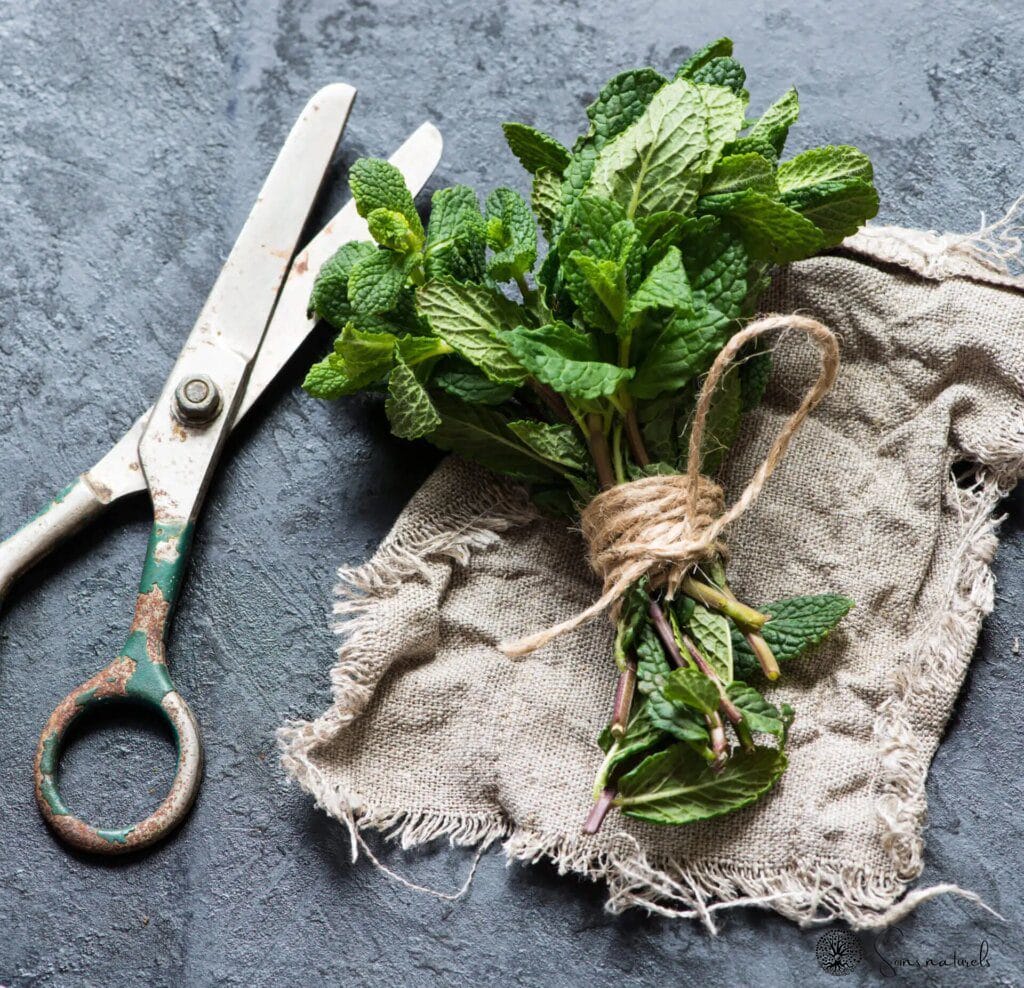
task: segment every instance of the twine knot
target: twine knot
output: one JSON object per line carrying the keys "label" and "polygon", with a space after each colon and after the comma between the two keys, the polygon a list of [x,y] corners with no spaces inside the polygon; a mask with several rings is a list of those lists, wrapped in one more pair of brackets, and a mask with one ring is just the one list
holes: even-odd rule
{"label": "twine knot", "polygon": [[[755,321],[736,333],[717,356],[701,387],[691,426],[686,474],[648,476],[603,490],[583,510],[580,517],[590,564],[604,584],[600,599],[571,619],[520,640],[501,646],[507,656],[526,655],[609,609],[614,620],[621,600],[632,584],[646,575],[653,588],[673,593],[688,571],[708,556],[723,553],[722,530],[750,507],[784,456],[794,435],[834,383],[839,364],[838,343],[833,333],[819,321],[806,317],[773,315]],[[715,388],[744,345],[768,332],[792,328],[805,334],[818,347],[821,365],[819,376],[785,424],[741,495],[726,511],[723,489],[700,471],[705,428]]]}

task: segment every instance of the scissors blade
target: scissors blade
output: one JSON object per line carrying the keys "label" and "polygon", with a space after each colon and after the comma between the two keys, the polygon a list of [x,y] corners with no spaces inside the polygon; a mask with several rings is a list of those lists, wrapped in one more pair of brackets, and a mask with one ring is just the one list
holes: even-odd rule
{"label": "scissors blade", "polygon": [[[284,279],[348,115],[355,93],[354,88],[339,83],[320,90],[309,102],[287,138],[148,419],[139,444],[139,456],[151,495],[157,522],[170,519],[182,522],[194,519],[245,387],[247,377],[278,299]],[[185,416],[189,403],[182,400],[183,389],[200,399],[204,390],[214,411],[202,420]]]}
{"label": "scissors blade", "polygon": [[[350,200],[325,226],[321,232],[300,252],[293,263],[255,362],[236,419],[236,424],[249,410],[312,331],[318,319],[307,314],[313,284],[322,265],[345,243],[352,240],[369,240],[369,231],[365,220],[358,214],[354,200]],[[399,147],[389,160],[401,172],[410,191],[414,197],[420,192],[439,163],[443,147],[442,135],[433,124],[425,122]]]}

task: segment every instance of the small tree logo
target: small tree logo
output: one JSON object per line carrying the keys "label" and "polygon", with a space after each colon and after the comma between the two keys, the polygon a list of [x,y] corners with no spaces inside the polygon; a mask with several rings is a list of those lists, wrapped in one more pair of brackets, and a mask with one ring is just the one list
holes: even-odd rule
{"label": "small tree logo", "polygon": [[824,932],[817,942],[815,952],[818,964],[825,973],[835,976],[842,976],[853,972],[863,958],[863,950],[860,941],[852,932],[842,929],[834,929]]}

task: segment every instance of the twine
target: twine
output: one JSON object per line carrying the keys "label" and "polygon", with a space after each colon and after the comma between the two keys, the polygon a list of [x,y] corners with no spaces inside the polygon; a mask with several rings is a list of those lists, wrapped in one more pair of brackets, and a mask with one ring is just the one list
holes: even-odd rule
{"label": "twine", "polygon": [[[723,551],[722,531],[751,506],[786,453],[793,436],[834,383],[839,364],[838,343],[833,333],[822,323],[809,317],[773,315],[757,320],[736,333],[718,355],[704,381],[697,401],[690,436],[686,474],[647,477],[608,488],[597,495],[581,512],[581,527],[588,546],[588,561],[603,583],[603,593],[593,604],[570,619],[519,640],[501,645],[503,653],[513,657],[529,654],[610,609],[614,619],[621,598],[635,582],[646,575],[652,588],[672,593],[688,572],[702,561]],[[703,440],[714,391],[722,377],[746,344],[768,333],[787,328],[802,332],[818,347],[821,364],[819,375],[795,412],[789,417],[764,459],[735,503],[726,510],[722,487],[700,472]]]}

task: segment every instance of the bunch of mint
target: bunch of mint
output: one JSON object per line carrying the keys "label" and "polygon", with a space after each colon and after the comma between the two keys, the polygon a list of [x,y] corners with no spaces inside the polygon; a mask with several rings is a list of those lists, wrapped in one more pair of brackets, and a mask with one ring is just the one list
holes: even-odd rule
{"label": "bunch of mint", "polygon": [[[870,161],[853,146],[821,146],[779,161],[799,104],[792,89],[755,119],[749,119],[745,73],[726,38],[695,52],[669,80],[648,67],[622,73],[607,83],[587,112],[589,127],[570,149],[532,127],[512,122],[503,126],[511,150],[532,176],[531,203],[509,188],[495,189],[481,206],[472,189],[457,185],[434,193],[426,229],[397,170],[380,159],[360,159],[350,170],[351,191],[376,243],[349,242],[322,268],[312,295],[310,308],[340,330],[332,352],[310,370],[304,386],[311,395],[331,399],[361,391],[381,391],[393,433],[405,439],[424,439],[528,485],[537,504],[571,517],[600,490],[651,474],[685,471],[689,427],[700,378],[732,335],[753,315],[772,268],[836,245],[878,211]],[[657,823],[680,824],[724,814],[754,801],[771,787],[787,765],[784,750],[792,710],[771,703],[747,682],[761,673],[774,680],[780,667],[825,637],[852,606],[847,598],[825,594],[772,602],[759,611],[737,601],[716,558],[689,573],[672,601],[642,581],[628,594],[617,621],[614,656],[621,673],[611,722],[599,740],[605,753],[586,830],[595,833],[612,804],[630,816]],[[724,376],[713,398],[702,449],[702,472],[712,476],[739,432],[741,415],[759,404],[770,373],[770,352],[753,344]],[[549,247],[539,266],[538,226]]]}

